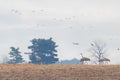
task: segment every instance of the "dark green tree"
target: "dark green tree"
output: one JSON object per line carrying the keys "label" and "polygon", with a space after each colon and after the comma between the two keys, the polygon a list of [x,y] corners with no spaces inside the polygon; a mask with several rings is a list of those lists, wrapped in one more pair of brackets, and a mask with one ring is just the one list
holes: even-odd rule
{"label": "dark green tree", "polygon": [[9,54],[9,58],[8,63],[11,64],[15,64],[24,62],[24,61],[20,53],[21,53],[19,50],[19,48],[10,47],[11,50]]}
{"label": "dark green tree", "polygon": [[39,56],[41,59],[41,63],[44,64],[49,64],[56,63],[59,59],[57,57],[56,51],[57,53],[56,47],[58,47],[54,41],[53,42],[52,38],[46,39],[35,39],[37,38],[31,40],[32,44],[32,45],[27,48],[30,49],[31,49],[32,53],[31,51],[30,57],[31,63],[38,64],[38,62],[36,58],[36,56]]}

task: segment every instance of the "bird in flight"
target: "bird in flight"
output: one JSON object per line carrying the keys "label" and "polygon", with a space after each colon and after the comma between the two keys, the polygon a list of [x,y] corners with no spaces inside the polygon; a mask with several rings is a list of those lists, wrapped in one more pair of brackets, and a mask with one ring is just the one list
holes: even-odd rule
{"label": "bird in flight", "polygon": [[79,45],[79,43],[73,43],[73,45]]}
{"label": "bird in flight", "polygon": [[118,52],[120,49],[120,48],[117,48]]}
{"label": "bird in flight", "polygon": [[11,12],[15,14],[21,15],[23,14],[19,11],[15,9],[11,9]]}
{"label": "bird in flight", "polygon": [[92,44],[91,42],[91,46],[94,46],[93,42]]}

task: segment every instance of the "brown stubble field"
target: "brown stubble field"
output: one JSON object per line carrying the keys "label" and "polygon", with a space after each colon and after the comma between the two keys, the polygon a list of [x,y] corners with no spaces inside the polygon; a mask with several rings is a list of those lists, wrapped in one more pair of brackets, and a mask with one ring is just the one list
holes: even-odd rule
{"label": "brown stubble field", "polygon": [[0,80],[120,80],[120,65],[42,65],[26,64],[0,64]]}

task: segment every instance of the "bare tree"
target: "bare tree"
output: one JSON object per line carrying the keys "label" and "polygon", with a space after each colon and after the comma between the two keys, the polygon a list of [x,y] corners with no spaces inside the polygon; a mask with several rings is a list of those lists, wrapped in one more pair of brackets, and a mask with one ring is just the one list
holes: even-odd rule
{"label": "bare tree", "polygon": [[106,50],[106,44],[103,42],[99,40],[97,41],[93,41],[91,44],[91,49],[90,50],[93,55],[92,55],[95,59],[95,61],[93,61],[97,64],[100,64],[101,62],[100,61],[104,56],[105,58]]}

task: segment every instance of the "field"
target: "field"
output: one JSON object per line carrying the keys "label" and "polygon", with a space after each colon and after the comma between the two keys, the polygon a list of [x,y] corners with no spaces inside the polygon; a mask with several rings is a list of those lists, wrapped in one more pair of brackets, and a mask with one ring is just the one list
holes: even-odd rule
{"label": "field", "polygon": [[1,64],[0,67],[0,80],[120,80],[120,65],[41,65],[25,64],[18,64],[14,65],[6,64]]}

